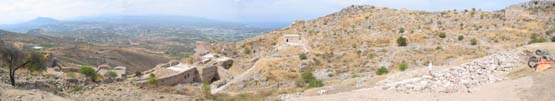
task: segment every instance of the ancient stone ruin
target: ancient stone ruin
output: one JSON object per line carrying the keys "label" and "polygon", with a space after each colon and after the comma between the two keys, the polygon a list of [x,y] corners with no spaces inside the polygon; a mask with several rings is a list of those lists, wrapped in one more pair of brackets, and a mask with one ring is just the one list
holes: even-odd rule
{"label": "ancient stone ruin", "polygon": [[221,80],[230,76],[222,75],[223,74],[228,74],[221,71],[227,71],[224,69],[229,69],[233,63],[232,59],[228,57],[208,53],[201,57],[201,61],[191,64],[182,63],[174,61],[170,61],[169,63],[161,64],[151,69],[144,72],[142,76],[136,79],[139,84],[144,84],[148,83],[148,80],[151,74],[155,76],[158,84],[163,85],[173,85],[183,83],[205,82],[210,83]]}

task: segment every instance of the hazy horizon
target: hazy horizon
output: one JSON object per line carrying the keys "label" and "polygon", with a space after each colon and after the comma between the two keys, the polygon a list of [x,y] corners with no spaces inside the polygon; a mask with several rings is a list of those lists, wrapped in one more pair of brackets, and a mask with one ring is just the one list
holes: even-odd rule
{"label": "hazy horizon", "polygon": [[10,0],[0,0],[0,11],[3,15],[3,19],[0,19],[0,24],[10,24],[19,23],[31,20],[38,17],[47,17],[62,20],[69,20],[81,17],[116,15],[136,15],[140,16],[161,15],[184,16],[197,17],[231,22],[246,23],[287,23],[296,20],[305,20],[312,19],[341,10],[343,8],[352,5],[371,5],[395,8],[400,9],[404,8],[413,10],[434,11],[439,11],[457,9],[461,10],[464,9],[476,8],[486,11],[493,11],[502,9],[509,5],[527,1],[529,0],[493,0],[489,1],[473,0],[451,0],[447,1],[435,0],[415,0],[411,1],[399,0],[322,0],[318,1],[306,0],[261,0],[257,1],[253,0],[204,0],[200,1],[190,0],[117,0],[110,1],[102,0]]}

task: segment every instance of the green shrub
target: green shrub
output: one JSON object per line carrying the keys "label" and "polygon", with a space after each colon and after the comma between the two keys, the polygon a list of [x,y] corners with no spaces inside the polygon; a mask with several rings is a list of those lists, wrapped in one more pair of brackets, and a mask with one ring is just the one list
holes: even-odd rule
{"label": "green shrub", "polygon": [[210,84],[206,83],[203,83],[201,91],[201,96],[200,96],[202,100],[210,100],[214,99],[214,97],[211,93],[211,88]]}
{"label": "green shrub", "polygon": [[555,42],[555,36],[550,39],[552,40],[550,41]]}
{"label": "green shrub", "polygon": [[407,39],[401,36],[397,39],[397,42],[398,46],[407,46]]}
{"label": "green shrub", "polygon": [[458,38],[459,42],[460,41],[464,40],[464,36],[463,35],[459,35]]}
{"label": "green shrub", "polygon": [[305,53],[301,53],[300,55],[299,53],[299,59],[304,60],[308,59],[307,58],[306,54]]}
{"label": "green shrub", "polygon": [[440,32],[439,35],[440,38],[446,38],[446,33],[444,32]]}
{"label": "green shrub", "polygon": [[306,71],[304,72],[303,72],[301,76],[302,76],[303,81],[307,84],[308,84],[308,88],[320,87],[324,86],[323,82],[322,81],[315,78],[311,72],[307,71]]}
{"label": "green shrub", "polygon": [[399,31],[399,33],[404,33],[405,32],[404,28],[400,28]]}
{"label": "green shrub", "polygon": [[79,72],[84,75],[90,79],[94,81],[96,81],[97,75],[96,70],[89,66],[84,66],[79,68]]}
{"label": "green shrub", "polygon": [[473,38],[472,40],[471,38],[471,45],[477,45],[477,39]]}
{"label": "green shrub", "polygon": [[156,74],[152,74],[152,72],[149,76],[148,81],[147,82],[152,85],[154,85],[158,83],[157,79],[155,75]]}
{"label": "green shrub", "polygon": [[383,66],[379,68],[376,72],[377,75],[383,75],[389,73],[389,70]]}
{"label": "green shrub", "polygon": [[117,77],[117,73],[113,71],[109,71],[105,73],[104,76],[109,78],[113,78]]}
{"label": "green shrub", "polygon": [[548,42],[548,39],[541,37],[540,37],[536,34],[532,34],[531,38],[530,36],[531,40],[530,39],[529,44],[538,43]]}
{"label": "green shrub", "polygon": [[533,39],[529,41],[529,44],[538,43],[548,42],[548,40],[547,39],[542,37],[542,38]]}
{"label": "green shrub", "polygon": [[402,71],[406,71],[404,70],[408,69],[408,64],[406,63],[401,63],[399,66],[399,70]]}

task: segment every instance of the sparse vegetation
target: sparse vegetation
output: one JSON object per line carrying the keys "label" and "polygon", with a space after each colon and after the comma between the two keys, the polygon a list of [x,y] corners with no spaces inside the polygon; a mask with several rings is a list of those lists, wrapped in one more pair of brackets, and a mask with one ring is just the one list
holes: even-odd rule
{"label": "sparse vegetation", "polygon": [[66,76],[70,78],[75,78],[76,76],[74,72],[68,72],[67,74],[66,72]]}
{"label": "sparse vegetation", "polygon": [[305,53],[301,53],[300,55],[299,53],[299,59],[304,60],[308,59],[307,58],[306,54]]}
{"label": "sparse vegetation", "polygon": [[113,71],[109,71],[105,73],[104,76],[104,77],[113,78],[117,77],[117,73]]}
{"label": "sparse vegetation", "polygon": [[446,33],[444,32],[440,32],[439,35],[440,38],[446,38]]}
{"label": "sparse vegetation", "polygon": [[460,41],[464,40],[464,36],[463,35],[459,35],[458,38],[459,42]]}
{"label": "sparse vegetation", "polygon": [[401,63],[399,66],[399,70],[402,71],[406,71],[404,70],[408,69],[408,64],[406,63]]}
{"label": "sparse vegetation", "polygon": [[319,80],[313,76],[313,75],[310,71],[306,71],[301,74],[302,76],[303,81],[307,84],[308,84],[307,87],[310,88],[320,87],[324,86],[323,82],[320,80]]}
{"label": "sparse vegetation", "polygon": [[404,33],[405,31],[405,29],[404,28],[400,28],[399,31],[399,33]]}
{"label": "sparse vegetation", "polygon": [[9,43],[6,43],[2,40],[0,40],[0,57],[2,57],[0,63],[7,63],[7,67],[9,68],[9,75],[10,83],[12,86],[16,86],[15,79],[15,75],[17,70],[22,68],[26,68],[32,71],[42,71],[46,70],[46,68],[43,56],[38,53],[36,53],[32,52],[29,58],[27,53],[19,49],[13,45]]}
{"label": "sparse vegetation", "polygon": [[383,66],[381,67],[376,71],[376,75],[383,75],[389,73],[389,70],[385,67]]}
{"label": "sparse vegetation", "polygon": [[151,73],[148,78],[148,82],[147,80],[148,84],[155,85],[159,82],[158,81],[155,75],[156,74],[153,74]]}
{"label": "sparse vegetation", "polygon": [[136,77],[139,77],[143,75],[142,72],[138,71],[136,71],[135,74]]}
{"label": "sparse vegetation", "polygon": [[530,36],[531,40],[530,39],[529,44],[538,43],[548,42],[548,39],[541,37],[540,37],[536,34],[532,34],[531,38]]}
{"label": "sparse vegetation", "polygon": [[397,40],[398,47],[399,46],[407,46],[407,39],[402,36],[400,36]]}
{"label": "sparse vegetation", "polygon": [[477,39],[473,38],[472,40],[471,38],[471,45],[477,45],[478,43],[477,44]]}
{"label": "sparse vegetation", "polygon": [[96,81],[97,77],[97,73],[96,73],[95,69],[91,68],[93,67],[88,66],[84,66],[79,68],[79,72],[89,78],[90,80],[95,81]]}
{"label": "sparse vegetation", "polygon": [[203,83],[201,90],[201,92],[200,99],[203,100],[210,100],[214,99],[214,97],[211,93],[211,89],[210,84],[206,83]]}

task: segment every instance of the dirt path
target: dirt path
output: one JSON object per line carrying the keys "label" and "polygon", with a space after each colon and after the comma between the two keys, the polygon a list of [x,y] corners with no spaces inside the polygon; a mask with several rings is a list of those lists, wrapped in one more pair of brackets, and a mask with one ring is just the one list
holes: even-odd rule
{"label": "dirt path", "polygon": [[253,66],[238,76],[231,80],[229,82],[222,86],[218,88],[212,90],[211,93],[214,94],[215,94],[226,89],[226,88],[230,86],[230,85],[243,80],[248,77],[245,77],[252,72],[252,71],[256,69],[256,66],[259,62],[264,61],[269,61],[272,59],[270,58],[262,58],[258,60],[253,64]]}

